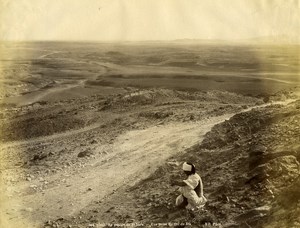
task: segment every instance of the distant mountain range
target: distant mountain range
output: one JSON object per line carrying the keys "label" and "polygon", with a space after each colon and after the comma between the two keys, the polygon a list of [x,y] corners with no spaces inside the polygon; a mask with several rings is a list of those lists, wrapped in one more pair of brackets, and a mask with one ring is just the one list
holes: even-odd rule
{"label": "distant mountain range", "polygon": [[287,36],[281,35],[283,36],[269,36],[257,37],[246,39],[227,40],[217,39],[178,39],[168,42],[181,43],[203,43],[207,44],[212,43],[210,44],[219,43],[224,43],[251,44],[260,44],[258,43],[267,44],[299,44],[300,46],[300,34],[298,38],[292,38]]}
{"label": "distant mountain range", "polygon": [[282,35],[283,36],[269,36],[257,37],[246,39],[235,39],[231,40],[213,39],[192,39],[186,38],[186,39],[164,40],[156,40],[134,41],[122,41],[126,43],[128,43],[126,42],[133,43],[145,43],[152,44],[150,43],[157,44],[161,43],[180,44],[287,44],[300,45],[300,35],[298,39]]}
{"label": "distant mountain range", "polygon": [[297,37],[290,37],[285,35],[281,35],[279,36],[269,36],[257,37],[249,39],[241,40],[242,42],[246,42],[263,43],[275,43],[292,44],[300,44],[300,35]]}
{"label": "distant mountain range", "polygon": [[97,40],[38,40],[10,41],[0,40],[1,43],[8,42],[44,42],[42,43],[51,42],[61,42],[66,43],[64,42],[81,43],[115,43],[150,44],[178,44],[178,45],[183,44],[238,44],[236,45],[243,44],[283,44],[300,45],[300,33],[298,37],[290,37],[285,35],[277,36],[267,36],[257,37],[245,39],[231,39],[233,40],[225,39],[192,39],[188,38],[171,40],[142,40],[138,41],[138,40],[134,41],[134,40],[130,41],[120,40],[105,41]]}

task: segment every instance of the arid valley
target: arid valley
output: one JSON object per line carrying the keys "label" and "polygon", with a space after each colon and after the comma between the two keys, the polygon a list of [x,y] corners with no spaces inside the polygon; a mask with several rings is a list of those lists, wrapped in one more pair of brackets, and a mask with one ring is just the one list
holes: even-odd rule
{"label": "arid valley", "polygon": [[[300,227],[300,166],[300,84],[299,45],[199,43],[185,39],[172,42],[132,42],[116,43],[52,42],[4,42],[0,44],[0,93],[0,165],[1,221],[4,227],[112,227],[123,226],[148,227],[152,226],[179,227]],[[178,193],[176,187],[170,185],[171,179],[182,180],[181,164],[185,161],[193,162],[202,178],[204,186],[204,193],[208,200],[204,208],[197,211],[178,210],[175,206],[175,200]]]}

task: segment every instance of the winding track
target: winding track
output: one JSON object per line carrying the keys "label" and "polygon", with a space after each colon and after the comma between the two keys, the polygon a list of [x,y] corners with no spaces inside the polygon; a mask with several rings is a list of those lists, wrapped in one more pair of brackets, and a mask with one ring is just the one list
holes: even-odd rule
{"label": "winding track", "polygon": [[[86,166],[78,170],[75,167],[67,173],[62,171],[48,177],[47,180],[52,185],[42,191],[40,191],[24,194],[11,200],[10,205],[16,211],[22,212],[16,217],[12,217],[12,220],[23,221],[24,226],[26,223],[25,218],[31,218],[38,223],[50,219],[55,219],[64,216],[76,214],[82,209],[94,201],[102,200],[117,189],[125,184],[132,185],[138,181],[150,175],[171,156],[181,153],[187,148],[201,142],[205,134],[215,125],[228,119],[235,114],[227,114],[201,121],[185,123],[180,122],[151,127],[143,130],[135,130],[126,132],[118,137],[113,145],[104,145],[97,147],[99,151],[94,151],[99,154],[103,149],[107,152],[105,156],[98,157],[97,159],[89,161]],[[90,126],[90,127],[55,135],[12,144],[10,146],[36,143],[50,139],[61,138],[72,135],[80,140],[78,133],[90,130],[98,126]],[[14,187],[19,191],[28,193],[29,185],[40,184],[37,179],[29,183],[25,181],[17,183]],[[282,104],[292,102],[291,101],[281,102]],[[31,223],[28,227],[35,226]],[[7,212],[13,214],[13,210]],[[66,144],[70,143],[66,139]]]}

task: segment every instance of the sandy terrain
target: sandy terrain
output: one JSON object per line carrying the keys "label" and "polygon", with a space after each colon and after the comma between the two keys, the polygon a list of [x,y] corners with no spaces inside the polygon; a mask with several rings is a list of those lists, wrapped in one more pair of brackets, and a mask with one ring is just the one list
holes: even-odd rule
{"label": "sandy terrain", "polygon": [[[185,223],[187,227],[203,227],[205,223],[218,224],[227,227],[259,227],[263,224],[270,227],[284,227],[290,208],[281,209],[282,194],[294,190],[299,172],[298,134],[299,100],[299,73],[296,53],[299,47],[276,47],[272,50],[261,47],[227,47],[137,45],[67,44],[46,44],[11,44],[6,47],[8,51],[26,49],[26,54],[20,51],[12,58],[3,59],[2,81],[4,86],[1,95],[0,169],[1,173],[1,222],[6,227],[95,227],[100,224],[132,224],[136,222],[148,226],[152,223]],[[186,160],[194,162],[203,178],[209,202],[203,210],[192,213],[178,210],[173,206],[177,193],[175,188],[170,186],[170,179],[180,178],[180,164]],[[297,216],[292,215],[289,222],[290,227],[297,227]],[[279,213],[283,223],[277,223],[273,218]],[[285,181],[292,186],[290,190],[279,184]],[[268,149],[255,149],[254,144],[262,145]],[[253,153],[259,157],[259,162],[253,158]],[[296,193],[294,199],[297,203],[300,199]],[[265,194],[268,189],[272,192],[271,196]],[[260,53],[260,59],[252,53]],[[276,167],[283,171],[277,172]],[[284,175],[284,180],[278,177]]]}
{"label": "sandy terrain", "polygon": [[[180,153],[190,146],[200,142],[202,137],[215,124],[226,119],[229,115],[213,118],[208,121],[204,121],[193,123],[186,123],[169,124],[165,126],[156,126],[141,130],[130,131],[117,137],[113,145],[102,145],[96,148],[95,153],[100,153],[106,150],[107,155],[91,161],[85,164],[79,171],[76,169],[71,169],[66,172],[61,172],[43,180],[42,182],[54,183],[51,187],[35,193],[20,197],[23,205],[19,205],[20,209],[25,211],[30,204],[30,213],[23,215],[28,218],[32,216],[35,219],[45,218],[52,219],[60,217],[61,211],[65,211],[67,216],[77,213],[83,208],[94,200],[101,200],[124,184],[133,185],[140,180],[152,173],[172,155]],[[39,178],[38,180],[22,183],[19,185],[14,186],[15,190],[22,192],[34,185],[38,189],[42,184]],[[73,132],[72,136],[76,138],[76,133]],[[35,140],[29,144],[36,144]],[[47,207],[43,208],[46,201]],[[183,133],[186,139],[182,138]],[[45,140],[37,140],[40,142]]]}
{"label": "sandy terrain", "polygon": [[[152,173],[172,155],[181,153],[187,148],[200,142],[204,134],[208,132],[212,126],[229,118],[232,114],[224,114],[219,116],[184,122],[180,118],[163,124],[160,119],[166,119],[167,117],[158,117],[158,122],[156,121],[148,127],[142,129],[126,131],[117,135],[113,134],[108,137],[108,142],[98,142],[97,130],[101,129],[104,122],[92,124],[86,127],[48,136],[22,141],[2,143],[2,156],[5,151],[27,151],[33,148],[38,151],[39,145],[46,145],[44,151],[51,151],[52,154],[61,153],[61,148],[67,146],[69,151],[73,150],[77,153],[88,151],[88,155],[82,155],[92,159],[79,158],[73,163],[66,163],[59,161],[54,161],[59,168],[52,174],[53,170],[43,170],[43,166],[39,167],[37,162],[44,159],[39,157],[28,158],[29,162],[25,163],[29,169],[25,169],[26,175],[23,174],[23,181],[19,181],[11,186],[10,191],[20,196],[14,195],[15,205],[10,212],[12,221],[20,221],[21,217],[28,218],[38,222],[45,220],[59,218],[63,210],[66,217],[77,213],[86,206],[96,200],[101,200],[124,185],[132,186]],[[86,139],[82,135],[88,135],[95,139],[91,146],[86,146]],[[186,108],[189,104],[185,104],[176,111],[182,115],[182,108]],[[131,98],[141,94],[142,98],[146,93],[137,93],[130,96]],[[15,216],[13,211],[19,211],[22,215]],[[12,154],[5,159],[9,160],[16,155]],[[79,150],[74,140],[81,145]],[[151,111],[156,110],[151,103]],[[129,107],[129,113],[134,114]],[[49,154],[45,157],[48,161]],[[50,157],[51,162],[55,159]],[[255,100],[248,99],[254,103]],[[128,99],[128,95],[123,97]],[[51,145],[51,149],[46,147]],[[30,163],[34,159],[34,164]]]}

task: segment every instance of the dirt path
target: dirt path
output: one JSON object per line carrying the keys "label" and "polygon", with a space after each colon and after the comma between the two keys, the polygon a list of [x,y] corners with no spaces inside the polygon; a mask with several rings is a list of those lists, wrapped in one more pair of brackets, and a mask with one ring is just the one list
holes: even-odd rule
{"label": "dirt path", "polygon": [[[32,217],[34,221],[43,221],[77,213],[87,205],[93,201],[102,199],[124,184],[132,185],[137,181],[148,176],[155,171],[157,167],[164,163],[166,159],[175,154],[182,152],[187,148],[201,141],[206,132],[210,130],[212,126],[231,117],[233,115],[226,115],[209,119],[193,123],[175,123],[151,127],[144,130],[138,130],[130,131],[118,137],[113,145],[105,145],[99,146],[95,152],[106,151],[106,155],[93,160],[80,169],[69,170],[66,172],[63,171],[48,177],[42,183],[39,179],[29,182],[21,182],[15,188],[20,192],[28,192],[22,196],[22,202],[18,202],[15,208],[22,212],[24,218]],[[40,191],[33,191],[32,188],[38,189],[45,181],[49,182],[46,188]]]}
{"label": "dirt path", "polygon": [[54,54],[63,53],[65,53],[65,51],[52,51],[49,53],[45,54],[38,57],[37,59],[42,59],[50,56]]}
{"label": "dirt path", "polygon": [[[204,136],[214,125],[226,120],[235,114],[229,114],[195,122],[181,122],[173,123],[151,127],[143,130],[135,130],[126,132],[115,139],[114,144],[108,144],[100,145],[92,152],[99,155],[93,160],[89,161],[79,168],[73,167],[48,176],[42,179],[36,179],[29,182],[24,181],[16,184],[12,190],[21,193],[18,200],[15,196],[11,203],[14,204],[13,210],[21,212],[21,217],[30,218],[34,221],[40,222],[50,219],[55,219],[62,216],[69,216],[77,213],[82,209],[93,201],[102,200],[123,185],[133,185],[138,181],[150,175],[171,156],[177,154],[194,145],[201,142]],[[88,130],[93,128],[89,128],[61,134],[59,137],[68,136],[73,133],[76,138],[76,133]],[[43,139],[37,139],[26,143],[35,143],[42,140],[55,138],[57,136],[50,136]],[[20,215],[12,217],[10,218],[20,220]],[[13,215],[13,211],[8,212]],[[47,182],[46,186],[43,184]]]}

